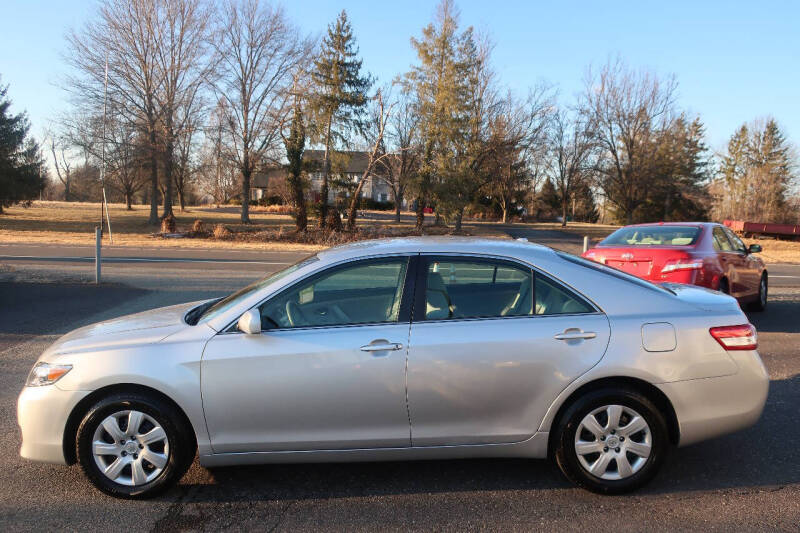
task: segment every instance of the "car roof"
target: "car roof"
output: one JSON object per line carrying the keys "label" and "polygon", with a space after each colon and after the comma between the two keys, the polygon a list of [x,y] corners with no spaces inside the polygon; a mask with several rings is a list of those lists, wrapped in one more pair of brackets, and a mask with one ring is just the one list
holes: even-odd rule
{"label": "car roof", "polygon": [[679,226],[700,227],[713,226],[720,225],[712,222],[652,222],[650,223],[644,223],[627,225],[622,227],[638,227]]}
{"label": "car roof", "polygon": [[322,251],[318,255],[321,260],[334,261],[367,256],[400,253],[477,253],[491,255],[515,257],[535,255],[539,254],[550,255],[554,253],[551,248],[523,240],[516,240],[496,238],[453,236],[423,236],[419,237],[404,237],[368,240],[341,245]]}

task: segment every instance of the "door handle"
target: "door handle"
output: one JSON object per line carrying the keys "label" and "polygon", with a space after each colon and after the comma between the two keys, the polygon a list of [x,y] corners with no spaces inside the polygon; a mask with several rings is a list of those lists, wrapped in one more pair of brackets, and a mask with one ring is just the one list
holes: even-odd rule
{"label": "door handle", "polygon": [[361,346],[360,350],[366,352],[391,351],[395,351],[399,350],[403,348],[403,344],[399,343],[383,343],[381,344],[370,344]]}
{"label": "door handle", "polygon": [[565,332],[554,335],[554,339],[559,340],[564,340],[568,341],[570,340],[591,339],[597,336],[595,332],[583,332],[579,330],[566,330]]}

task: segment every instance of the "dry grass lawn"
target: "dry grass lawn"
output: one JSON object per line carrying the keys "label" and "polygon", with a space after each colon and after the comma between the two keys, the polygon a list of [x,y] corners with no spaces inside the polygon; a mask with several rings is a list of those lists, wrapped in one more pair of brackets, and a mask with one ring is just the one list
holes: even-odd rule
{"label": "dry grass lawn", "polygon": [[[56,202],[36,201],[29,207],[16,206],[9,208],[0,217],[0,243],[43,243],[94,245],[94,228],[99,224],[100,204],[94,203]],[[152,235],[159,229],[146,225],[150,206],[137,205],[129,212],[123,204],[109,204],[115,245],[141,247],[225,248],[315,251],[326,246],[315,244],[307,244],[261,239],[255,234],[252,239],[220,240],[211,237],[201,238],[164,238]],[[252,225],[240,225],[238,208],[221,210],[202,207],[189,207],[186,212],[175,211],[178,232],[189,231],[195,220],[200,219],[210,231],[219,223],[234,232],[256,231],[292,233],[294,226],[292,218],[288,215],[270,214],[256,208],[251,211]],[[744,239],[747,244],[759,243],[763,249],[761,255],[767,263],[800,263],[800,242],[770,239]],[[569,223],[565,229],[558,223],[538,223],[526,224],[516,223],[515,226],[547,230],[565,231],[581,236],[588,235],[594,244],[620,226],[580,223]],[[466,229],[469,234],[496,237],[506,237],[494,222],[465,220]],[[377,228],[383,231],[408,231],[412,229],[409,222],[362,220],[358,223],[360,228]],[[108,242],[107,232],[103,241]]]}
{"label": "dry grass lawn", "polygon": [[[0,217],[0,242],[50,243],[94,245],[94,228],[99,225],[100,203],[52,202],[36,201],[29,207],[16,206],[9,208]],[[129,212],[123,204],[109,204],[112,234],[115,245],[134,246],[220,248],[231,248],[231,242],[211,239],[170,238],[153,237],[153,233],[160,229],[147,225],[149,206],[135,205]],[[191,207],[185,212],[175,211],[178,231],[189,231],[196,219],[201,219],[208,228],[213,230],[215,225],[222,224],[233,230],[248,227],[239,223],[239,213],[218,211],[213,209],[207,211],[200,207]],[[255,212],[250,215],[253,222],[249,228],[255,227],[276,230],[282,227],[287,231],[293,229],[293,222],[290,216]],[[285,243],[269,243],[270,247],[289,250],[312,251],[322,248],[316,245]],[[267,243],[235,243],[237,247],[263,249]],[[108,236],[106,231],[103,238],[106,243]]]}
{"label": "dry grass lawn", "polygon": [[[211,236],[194,238],[165,238],[155,233],[161,229],[148,225],[149,206],[135,205],[132,210],[127,210],[124,204],[109,204],[113,245],[139,247],[268,249],[294,251],[316,251],[327,247],[323,245],[289,242],[285,239],[272,239],[270,235],[280,234],[289,235],[295,230],[292,216],[266,213],[263,208],[253,207],[250,213],[251,225],[241,224],[238,207],[229,207],[217,210],[212,207],[189,207],[185,212],[175,209],[177,232],[190,232],[195,220],[201,220],[210,234],[219,223],[239,238],[218,239]],[[100,203],[34,201],[30,207],[16,206],[7,209],[0,217],[0,243],[42,243],[94,245],[94,228],[99,225]],[[406,222],[359,220],[359,228],[374,229],[389,233],[411,231],[411,224]],[[483,224],[468,231],[471,235],[504,236],[499,230]],[[372,235],[368,230],[359,238],[367,238]],[[108,232],[104,231],[104,243],[108,243]],[[336,243],[334,238],[329,242]]]}

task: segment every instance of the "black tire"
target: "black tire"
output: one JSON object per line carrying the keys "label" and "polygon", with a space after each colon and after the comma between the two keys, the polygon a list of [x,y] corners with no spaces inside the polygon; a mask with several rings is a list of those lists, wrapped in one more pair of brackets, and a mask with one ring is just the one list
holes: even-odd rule
{"label": "black tire", "polygon": [[[100,400],[89,409],[80,423],[76,437],[76,448],[78,461],[86,476],[99,490],[115,497],[129,499],[144,499],[156,496],[176,484],[188,469],[194,459],[196,447],[191,427],[187,427],[185,419],[173,405],[158,398],[138,393],[116,393]],[[142,485],[127,485],[115,482],[103,473],[95,460],[92,448],[95,432],[100,424],[108,417],[116,412],[134,410],[145,414],[157,421],[165,433],[169,443],[169,448],[167,461],[160,474],[154,479]]]}
{"label": "black tire", "polygon": [[753,302],[749,305],[749,310],[757,312],[761,312],[765,310],[767,305],[768,289],[768,281],[767,272],[762,273],[762,274],[759,286],[759,290],[757,300]]}
{"label": "black tire", "polygon": [[730,293],[728,280],[724,278],[720,281],[718,291],[729,295]]}
{"label": "black tire", "polygon": [[[578,486],[600,494],[623,494],[637,489],[649,482],[658,472],[671,446],[668,435],[667,424],[663,415],[659,410],[647,397],[636,391],[628,389],[604,388],[589,392],[570,405],[560,418],[555,430],[554,455],[557,466],[567,478]],[[651,448],[649,456],[639,470],[624,479],[613,480],[603,479],[592,474],[582,466],[575,448],[575,436],[581,422],[587,415],[597,409],[608,405],[619,405],[632,409],[644,418],[650,428]]]}

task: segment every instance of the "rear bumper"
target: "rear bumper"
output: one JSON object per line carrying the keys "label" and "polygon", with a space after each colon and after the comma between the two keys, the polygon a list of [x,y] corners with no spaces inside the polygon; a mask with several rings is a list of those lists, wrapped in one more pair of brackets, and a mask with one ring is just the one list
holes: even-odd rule
{"label": "rear bumper", "polygon": [[767,398],[769,383],[768,374],[757,352],[753,351],[729,352],[740,369],[736,374],[726,376],[666,383],[657,385],[670,400],[676,413],[680,431],[679,446],[684,446],[744,429],[756,423],[761,415]]}
{"label": "rear bumper", "polygon": [[88,395],[91,391],[64,391],[53,385],[38,387],[25,387],[19,395],[17,406],[17,415],[22,434],[22,445],[19,454],[24,458],[37,461],[60,464],[66,464],[63,447],[64,430],[69,415],[81,399]]}

